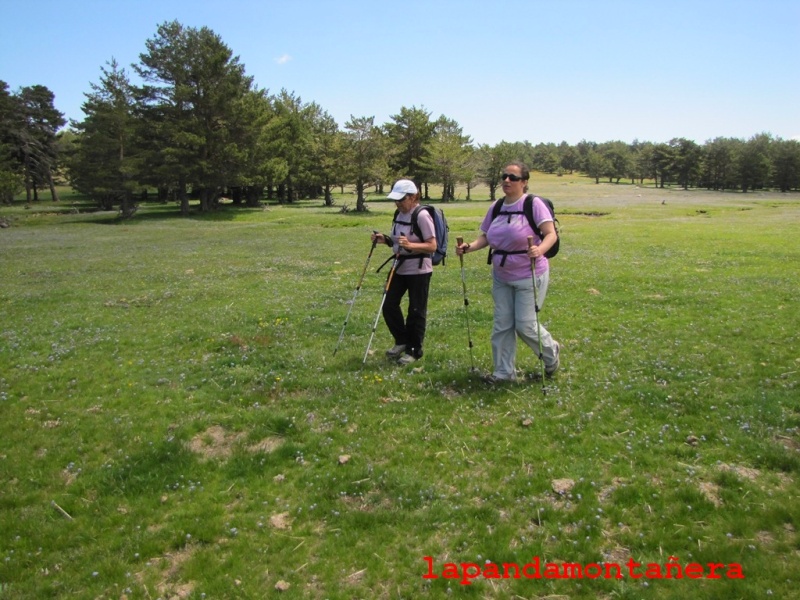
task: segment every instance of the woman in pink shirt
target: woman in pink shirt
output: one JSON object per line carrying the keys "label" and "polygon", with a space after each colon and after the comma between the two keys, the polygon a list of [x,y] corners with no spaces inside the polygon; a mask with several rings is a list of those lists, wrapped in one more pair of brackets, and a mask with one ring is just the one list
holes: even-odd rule
{"label": "woman in pink shirt", "polygon": [[[456,250],[458,256],[488,247],[492,249],[494,317],[492,336],[493,372],[484,378],[487,382],[514,381],[516,377],[515,360],[518,335],[538,356],[541,333],[541,350],[546,376],[552,376],[559,367],[560,346],[546,329],[537,323],[536,297],[539,311],[543,306],[549,280],[549,264],[545,254],[555,242],[557,238],[552,216],[540,198],[533,196],[533,218],[543,237],[539,236],[530,225],[523,211],[530,170],[521,162],[512,162],[503,169],[502,186],[505,197],[496,201],[503,203],[499,215],[493,219],[494,202],[481,224],[481,233],[474,241],[460,245]],[[528,236],[534,236],[534,245],[528,248]],[[532,278],[531,260],[535,260],[535,273]],[[534,278],[536,282],[536,295],[533,289]]]}

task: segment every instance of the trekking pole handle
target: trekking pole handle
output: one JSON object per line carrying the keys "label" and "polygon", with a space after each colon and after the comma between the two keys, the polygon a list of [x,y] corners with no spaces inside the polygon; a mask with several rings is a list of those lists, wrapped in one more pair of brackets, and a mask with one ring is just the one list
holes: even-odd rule
{"label": "trekking pole handle", "polygon": [[457,244],[457,246],[461,246],[463,243],[463,237],[458,237],[456,238]]}
{"label": "trekking pole handle", "polygon": [[[533,247],[534,245],[534,237],[532,236],[527,236],[527,240],[528,246],[529,249]],[[532,267],[535,273],[535,265],[536,259],[534,258],[530,258]]]}

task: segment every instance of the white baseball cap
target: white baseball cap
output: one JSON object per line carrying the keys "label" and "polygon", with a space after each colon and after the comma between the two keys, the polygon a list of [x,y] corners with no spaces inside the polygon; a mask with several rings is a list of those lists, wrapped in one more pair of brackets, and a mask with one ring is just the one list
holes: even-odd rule
{"label": "white baseball cap", "polygon": [[401,200],[408,194],[416,194],[418,191],[414,182],[408,179],[399,179],[394,185],[391,192],[388,194],[387,198],[394,200]]}

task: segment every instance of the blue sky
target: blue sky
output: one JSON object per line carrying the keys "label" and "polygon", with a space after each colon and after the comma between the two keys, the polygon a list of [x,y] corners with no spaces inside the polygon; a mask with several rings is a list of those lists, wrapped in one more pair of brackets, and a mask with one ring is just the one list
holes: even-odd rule
{"label": "blue sky", "polygon": [[663,142],[681,136],[701,143],[719,136],[745,138],[764,131],[785,139],[800,138],[800,3],[795,0],[517,0],[402,0],[0,0],[0,19],[5,25],[0,41],[0,77],[12,90],[39,83],[54,91],[56,107],[71,119],[83,119],[81,105],[90,83],[99,81],[100,68],[113,57],[124,67],[136,62],[161,22],[176,20],[190,27],[210,27],[233,50],[260,88],[292,91],[306,102],[316,102],[343,126],[350,116],[372,116],[381,125],[405,107],[417,107],[456,120],[475,143],[495,144],[501,141],[558,142],[633,140]]}

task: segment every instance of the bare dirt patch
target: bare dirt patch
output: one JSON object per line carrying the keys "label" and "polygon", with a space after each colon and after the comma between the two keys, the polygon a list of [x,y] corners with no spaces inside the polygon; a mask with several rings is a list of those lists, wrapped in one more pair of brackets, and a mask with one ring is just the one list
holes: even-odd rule
{"label": "bare dirt patch", "polygon": [[625,547],[617,546],[607,550],[603,550],[602,553],[604,560],[611,563],[622,564],[626,563],[632,556],[631,550]]}
{"label": "bare dirt patch", "polygon": [[756,469],[722,463],[718,467],[720,471],[733,473],[739,477],[745,479],[752,481],[756,480],[760,474],[760,471]]}
{"label": "bare dirt patch", "polygon": [[234,446],[244,435],[243,433],[229,434],[220,426],[215,425],[210,427],[203,432],[195,436],[188,444],[188,449],[207,460],[223,458],[227,458],[231,455]]}
{"label": "bare dirt patch", "polygon": [[[195,546],[188,546],[181,550],[173,553],[168,553],[162,557],[154,558],[148,562],[160,571],[160,582],[157,587],[158,592],[161,597],[165,597],[174,600],[190,598],[196,586],[195,582],[182,582],[178,581],[174,582],[168,580],[179,578],[180,567],[191,558],[195,550]],[[137,578],[142,584],[144,580],[144,573],[137,573]]]}
{"label": "bare dirt patch", "polygon": [[568,494],[571,491],[575,484],[574,480],[570,479],[556,479],[551,482],[552,490],[557,494],[561,496]]}
{"label": "bare dirt patch", "polygon": [[782,435],[777,435],[777,441],[785,448],[790,451],[795,451],[800,452],[800,440],[794,437],[790,437]]}
{"label": "bare dirt patch", "polygon": [[270,453],[282,446],[284,441],[282,438],[274,437],[268,437],[248,447],[248,451],[255,453]]}
{"label": "bare dirt patch", "polygon": [[363,496],[354,496],[344,495],[339,498],[344,504],[353,509],[362,512],[370,513],[376,510],[388,510],[392,507],[389,499],[384,497],[380,497],[377,492],[372,491]]}
{"label": "bare dirt patch", "polygon": [[[238,432],[234,433],[228,432],[221,426],[215,425],[196,435],[187,444],[188,449],[204,458],[205,460],[229,458],[235,448],[246,436],[246,432]],[[252,453],[271,453],[283,445],[284,439],[277,437],[268,437],[248,446],[246,450]]]}
{"label": "bare dirt patch", "polygon": [[280,530],[287,530],[291,528],[291,520],[290,516],[288,512],[274,514],[270,518],[270,523],[273,528]]}
{"label": "bare dirt patch", "polygon": [[776,541],[774,536],[771,532],[765,531],[758,531],[755,536],[756,541],[761,545],[767,547],[772,545]]}
{"label": "bare dirt patch", "polygon": [[614,492],[620,487],[624,487],[626,483],[624,478],[614,477],[611,484],[602,488],[601,489],[598,494],[598,499],[601,503],[605,503]]}
{"label": "bare dirt patch", "polygon": [[706,499],[710,502],[716,507],[719,507],[723,504],[719,496],[719,486],[713,483],[709,482],[700,482],[699,486],[700,490]]}

